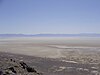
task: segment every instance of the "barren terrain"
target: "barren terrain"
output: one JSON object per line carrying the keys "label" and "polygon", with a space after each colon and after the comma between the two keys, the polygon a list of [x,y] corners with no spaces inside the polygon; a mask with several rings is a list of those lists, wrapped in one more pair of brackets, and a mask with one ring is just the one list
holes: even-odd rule
{"label": "barren terrain", "polygon": [[[15,60],[23,60],[31,66],[35,67],[38,71],[43,73],[45,75],[74,75],[74,72],[77,75],[100,75],[100,38],[82,38],[77,37],[73,38],[56,38],[39,37],[35,37],[33,38],[1,38],[0,41],[0,51],[3,56],[11,58]],[[14,54],[9,54],[12,53]],[[4,53],[5,52],[7,53]],[[19,55],[20,54],[22,55]]]}
{"label": "barren terrain", "polygon": [[67,51],[72,50],[76,51],[74,50],[87,50],[85,51],[92,50],[99,50],[100,44],[100,38],[77,38],[79,37],[73,38],[60,38],[60,37],[58,38],[54,37],[56,38],[41,37],[43,38],[38,37],[34,37],[32,38],[1,38],[0,41],[0,51],[14,53],[28,55],[36,56],[41,57],[52,57],[50,58],[54,57],[52,58],[60,57],[64,57],[67,55],[63,52]]}

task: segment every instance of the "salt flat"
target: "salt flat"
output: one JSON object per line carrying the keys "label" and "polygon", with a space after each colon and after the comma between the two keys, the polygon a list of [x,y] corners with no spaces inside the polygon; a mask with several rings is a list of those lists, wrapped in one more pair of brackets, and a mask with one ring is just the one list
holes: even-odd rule
{"label": "salt flat", "polygon": [[41,57],[49,57],[53,58],[60,57],[65,57],[66,53],[65,55],[64,51],[71,50],[90,50],[94,51],[92,50],[98,50],[99,52],[100,48],[100,38],[89,38],[89,37],[87,38],[83,37],[85,38],[81,37],[82,38],[76,37],[57,37],[59,38],[55,37],[27,37],[23,38],[0,38],[0,51],[5,52],[7,52],[19,54],[29,55]]}

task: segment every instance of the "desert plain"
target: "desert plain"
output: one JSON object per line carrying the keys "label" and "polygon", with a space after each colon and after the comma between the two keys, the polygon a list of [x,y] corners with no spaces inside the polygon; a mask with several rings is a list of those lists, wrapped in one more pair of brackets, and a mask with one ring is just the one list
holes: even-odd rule
{"label": "desert plain", "polygon": [[65,57],[66,54],[62,54],[64,53],[62,52],[75,50],[82,51],[82,50],[85,51],[83,50],[87,51],[91,50],[95,51],[99,51],[100,43],[100,38],[84,38],[80,37],[82,38],[76,37],[57,37],[59,38],[55,37],[29,37],[31,38],[27,37],[25,38],[1,38],[0,41],[0,51],[13,53],[17,54],[21,54],[34,56],[43,57],[48,57],[52,58]]}
{"label": "desert plain", "polygon": [[[0,38],[0,49],[1,55],[3,54],[5,56],[13,58],[14,60],[16,57],[21,59],[22,60],[26,61],[26,63],[30,64],[30,65],[35,67],[38,71],[43,72],[44,75],[74,75],[75,72],[76,74],[77,75],[100,75],[100,38],[94,37],[90,38],[92,37],[20,37],[16,38]],[[9,56],[5,55],[8,54]],[[12,54],[12,57],[11,56]]]}

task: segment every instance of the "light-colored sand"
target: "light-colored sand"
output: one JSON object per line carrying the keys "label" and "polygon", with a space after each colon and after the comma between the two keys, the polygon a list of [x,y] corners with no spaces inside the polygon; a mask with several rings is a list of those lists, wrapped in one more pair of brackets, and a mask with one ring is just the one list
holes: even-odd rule
{"label": "light-colored sand", "polygon": [[66,49],[67,48],[73,48],[71,49],[78,48],[87,48],[88,51],[88,48],[92,48],[92,46],[94,50],[95,48],[99,50],[100,46],[100,38],[55,38],[57,37],[53,38],[45,38],[47,37],[43,38],[45,37],[39,38],[40,37],[35,37],[33,38],[4,38],[0,39],[0,51],[7,52],[22,54],[35,56],[46,57],[54,57],[52,58],[59,57],[64,57],[64,54],[63,56],[62,51]]}

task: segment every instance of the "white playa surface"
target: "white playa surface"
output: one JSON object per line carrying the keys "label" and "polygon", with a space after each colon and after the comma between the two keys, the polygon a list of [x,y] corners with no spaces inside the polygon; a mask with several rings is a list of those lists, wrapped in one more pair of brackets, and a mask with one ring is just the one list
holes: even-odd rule
{"label": "white playa surface", "polygon": [[50,58],[64,57],[64,55],[62,53],[63,50],[68,50],[75,49],[79,48],[77,49],[93,50],[99,50],[100,48],[100,38],[84,38],[74,37],[76,38],[69,37],[65,38],[67,37],[60,38],[62,37],[56,38],[58,37],[50,37],[52,38],[46,37],[32,37],[34,38],[30,37],[32,38],[26,37],[28,38],[0,38],[0,51],[5,52],[9,52],[11,53],[22,54],[35,56],[44,57],[52,57]]}

